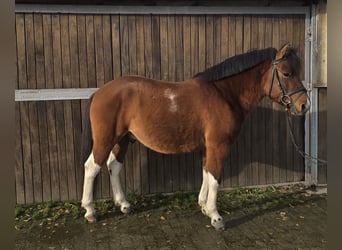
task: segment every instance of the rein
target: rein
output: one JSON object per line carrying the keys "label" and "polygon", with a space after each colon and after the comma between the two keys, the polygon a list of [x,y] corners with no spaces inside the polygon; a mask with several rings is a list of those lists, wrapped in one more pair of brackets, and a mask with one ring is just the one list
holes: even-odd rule
{"label": "rein", "polygon": [[[282,93],[281,102],[287,112],[287,118],[289,129],[291,140],[296,150],[303,158],[307,160],[316,161],[321,164],[326,164],[329,162],[326,160],[324,160],[317,157],[314,157],[304,151],[298,144],[294,135],[294,132],[292,120],[289,110],[294,107],[295,109],[295,113],[298,114],[298,110],[295,106],[295,104],[300,97],[304,94],[307,93],[307,89],[304,86],[300,88],[287,92],[281,80],[280,80],[278,71],[276,67],[276,65],[285,60],[287,59],[282,59],[273,61],[272,78],[270,86],[269,95],[271,98],[271,93],[273,88],[274,80],[275,76],[277,80],[277,83]],[[302,94],[297,97],[294,101],[292,100],[291,96],[297,93],[302,91]]]}
{"label": "rein", "polygon": [[318,163],[326,165],[329,162],[326,160],[324,160],[320,158],[311,156],[311,155],[303,151],[301,147],[297,143],[294,135],[293,126],[291,115],[288,111],[287,113],[287,118],[291,140],[296,150],[304,159],[313,161],[317,161]]}

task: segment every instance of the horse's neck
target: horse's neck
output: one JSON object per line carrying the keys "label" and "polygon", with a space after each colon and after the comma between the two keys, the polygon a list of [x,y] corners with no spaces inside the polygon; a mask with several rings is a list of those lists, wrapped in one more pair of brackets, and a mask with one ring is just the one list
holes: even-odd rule
{"label": "horse's neck", "polygon": [[260,65],[238,75],[218,81],[214,83],[223,96],[229,104],[234,105],[238,105],[245,115],[246,114],[253,110],[258,104],[265,95],[264,79],[263,81],[265,70],[266,72],[264,65]]}

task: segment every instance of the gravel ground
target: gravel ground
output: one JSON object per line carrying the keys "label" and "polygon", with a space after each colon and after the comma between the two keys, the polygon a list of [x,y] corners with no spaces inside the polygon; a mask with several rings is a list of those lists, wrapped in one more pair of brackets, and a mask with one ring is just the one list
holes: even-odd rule
{"label": "gravel ground", "polygon": [[260,210],[234,209],[228,212],[224,210],[220,211],[224,218],[226,225],[226,230],[222,232],[215,231],[210,225],[210,220],[202,215],[199,208],[192,207],[185,209],[171,209],[167,206],[138,211],[132,215],[123,215],[118,212],[100,216],[98,222],[94,224],[87,224],[83,218],[61,221],[55,221],[42,225],[39,221],[28,223],[24,226],[16,226],[15,241],[16,249],[97,249],[298,249],[327,249],[327,192],[304,192],[298,202],[270,208],[261,209],[268,201],[264,200],[259,204]]}

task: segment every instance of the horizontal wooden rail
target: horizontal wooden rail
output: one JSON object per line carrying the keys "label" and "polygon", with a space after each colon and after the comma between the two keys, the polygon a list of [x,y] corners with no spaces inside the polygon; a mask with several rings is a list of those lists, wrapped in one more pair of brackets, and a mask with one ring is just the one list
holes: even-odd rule
{"label": "horizontal wooden rail", "polygon": [[15,90],[15,101],[39,101],[60,100],[74,100],[87,99],[99,88],[67,88],[65,89],[31,89]]}

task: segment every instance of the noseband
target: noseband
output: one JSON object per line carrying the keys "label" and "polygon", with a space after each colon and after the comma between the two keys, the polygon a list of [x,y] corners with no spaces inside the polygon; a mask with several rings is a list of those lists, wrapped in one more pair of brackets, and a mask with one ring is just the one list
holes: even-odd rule
{"label": "noseband", "polygon": [[[287,92],[282,81],[281,80],[279,76],[278,70],[276,66],[278,64],[281,62],[287,60],[285,59],[282,59],[278,60],[274,60],[272,64],[273,64],[272,73],[272,78],[269,91],[269,95],[271,98],[271,93],[273,88],[274,80],[275,76],[277,80],[277,83],[282,93],[282,96],[280,100],[281,104],[284,106],[286,111],[289,110],[294,107],[295,113],[298,114],[298,110],[295,106],[295,104],[300,97],[304,94],[307,93],[307,89],[303,86],[297,89]],[[291,96],[297,93],[300,92],[304,92],[298,96],[295,100],[292,100]]]}

